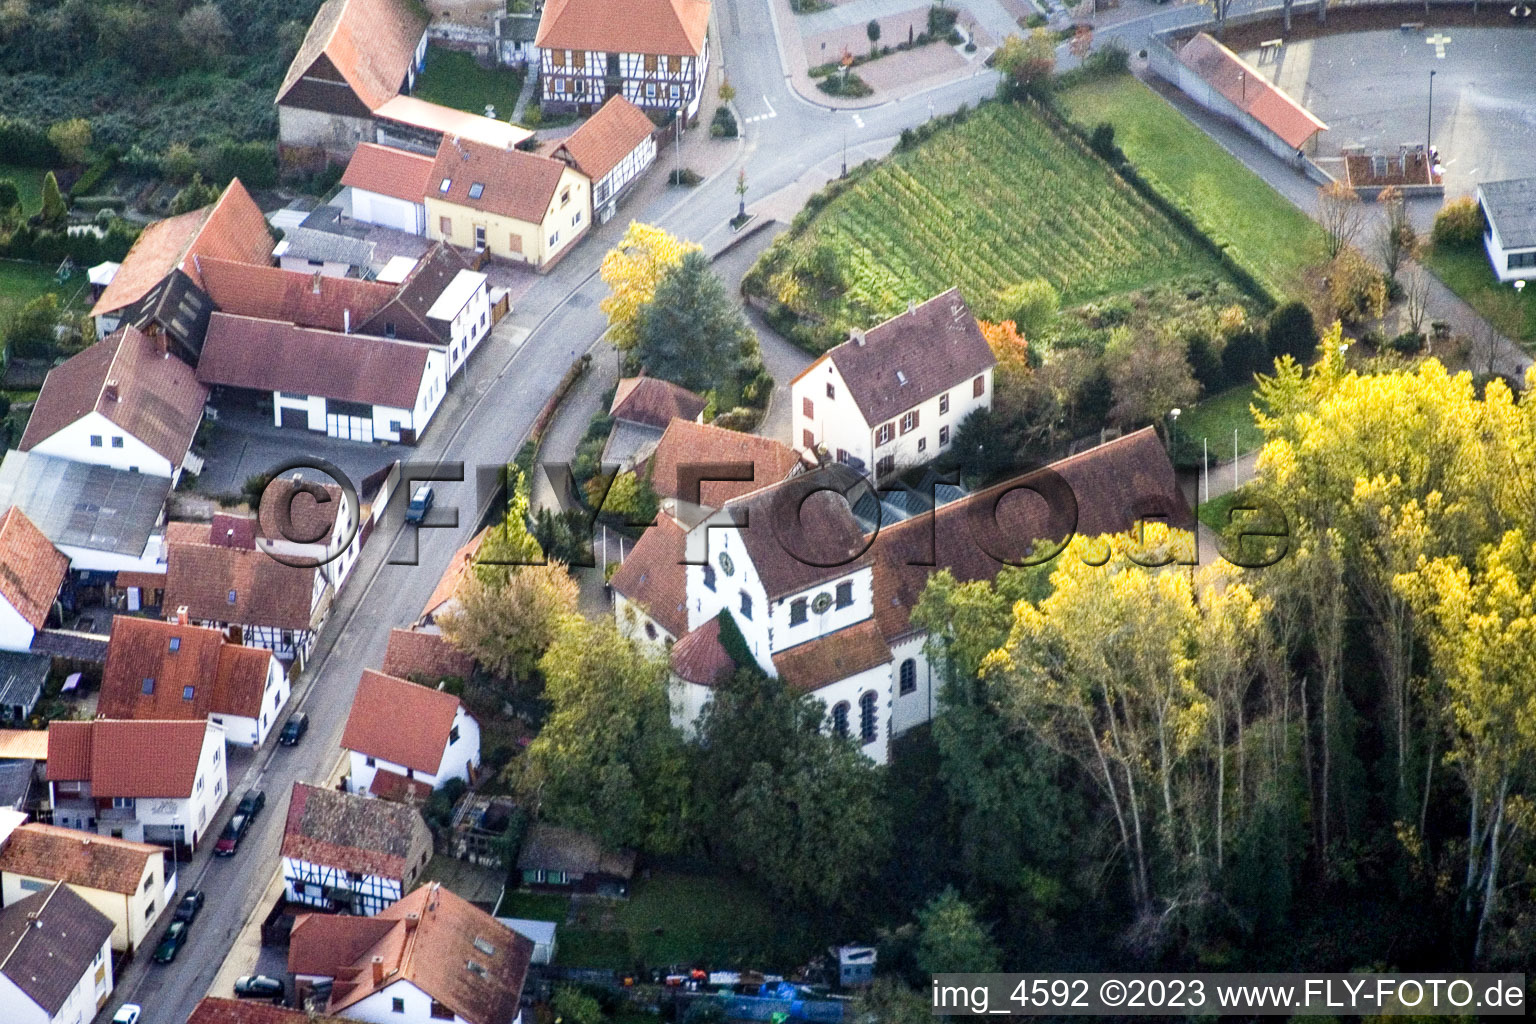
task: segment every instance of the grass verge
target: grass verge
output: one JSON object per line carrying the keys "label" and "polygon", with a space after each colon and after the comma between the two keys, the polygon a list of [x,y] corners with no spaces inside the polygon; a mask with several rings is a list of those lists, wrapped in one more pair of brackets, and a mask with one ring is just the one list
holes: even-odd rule
{"label": "grass verge", "polygon": [[1503,333],[1522,345],[1528,351],[1536,351],[1536,288],[1529,287],[1518,293],[1511,285],[1498,283],[1482,246],[1455,249],[1432,245],[1424,258],[1425,264],[1445,285]]}
{"label": "grass verge", "polygon": [[1198,451],[1202,439],[1208,440],[1213,460],[1229,461],[1233,454],[1233,435],[1236,430],[1238,454],[1246,454],[1262,446],[1264,437],[1254,422],[1249,406],[1255,399],[1255,385],[1249,384],[1232,388],[1209,397],[1183,412],[1177,424],[1177,430],[1186,444],[1192,443]]}

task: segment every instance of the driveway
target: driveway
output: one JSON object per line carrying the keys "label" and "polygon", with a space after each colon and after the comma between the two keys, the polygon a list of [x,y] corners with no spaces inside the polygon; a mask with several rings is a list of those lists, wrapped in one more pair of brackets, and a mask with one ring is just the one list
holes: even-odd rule
{"label": "driveway", "polygon": [[227,398],[216,401],[218,416],[205,447],[208,453],[202,475],[198,478],[197,492],[210,495],[238,495],[245,480],[297,457],[324,459],[334,464],[349,476],[354,484],[398,458],[409,458],[410,447],[339,440],[308,431],[277,427],[272,424],[270,410],[260,410],[251,401]]}

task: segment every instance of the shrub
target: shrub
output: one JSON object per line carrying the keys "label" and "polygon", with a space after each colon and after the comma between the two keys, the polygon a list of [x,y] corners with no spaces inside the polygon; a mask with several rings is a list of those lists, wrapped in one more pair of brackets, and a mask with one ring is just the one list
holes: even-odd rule
{"label": "shrub", "polygon": [[49,138],[47,132],[29,121],[19,118],[0,116],[0,153],[4,153],[6,162],[28,166],[45,167],[57,165],[60,161],[60,155],[57,148]]}
{"label": "shrub", "polygon": [[8,178],[0,179],[0,215],[20,205],[20,192],[14,181]]}
{"label": "shrub", "polygon": [[248,187],[268,188],[277,185],[278,171],[276,148],[270,143],[257,141],[239,142],[224,140],[202,153],[202,169],[206,180],[222,185],[237,177]]}
{"label": "shrub", "polygon": [[1124,154],[1115,142],[1115,135],[1114,126],[1108,122],[1100,122],[1093,129],[1089,138],[1090,148],[1099,156],[1114,165],[1118,165],[1125,162]]}
{"label": "shrub", "polygon": [[108,175],[115,169],[119,158],[112,154],[106,154],[93,162],[90,166],[70,188],[70,194],[72,198],[90,195],[102,181]]}
{"label": "shrub", "polygon": [[4,333],[12,350],[17,356],[25,358],[51,358],[56,347],[55,328],[60,320],[60,308],[58,296],[50,292],[36,297],[10,316]]}
{"label": "shrub", "polygon": [[927,30],[930,36],[946,36],[954,27],[958,19],[959,11],[954,8],[935,6],[930,7],[927,13]]}
{"label": "shrub", "polygon": [[175,142],[170,145],[160,157],[160,173],[172,182],[180,184],[188,181],[196,170],[196,159],[189,146],[182,142]]}
{"label": "shrub", "polygon": [[1391,340],[1390,345],[1393,350],[1404,355],[1412,355],[1422,351],[1426,343],[1425,335],[1421,332],[1405,331]]}
{"label": "shrub", "polygon": [[1308,360],[1315,352],[1319,337],[1312,314],[1304,303],[1293,301],[1284,304],[1274,310],[1269,319],[1265,338],[1270,358],[1275,359],[1288,355],[1300,362]]}
{"label": "shrub", "polygon": [[1433,241],[1438,245],[1454,248],[1464,248],[1474,246],[1480,242],[1485,228],[1481,207],[1472,197],[1461,197],[1447,202],[1437,214],[1433,226]]}
{"label": "shrub", "polygon": [[873,90],[857,74],[847,73],[828,76],[818,81],[818,88],[829,95],[853,98],[865,97],[872,94]]}
{"label": "shrub", "polygon": [[723,105],[717,108],[712,120],[710,130],[711,137],[722,138],[735,138],[738,134],[738,127],[736,119],[729,108]]}
{"label": "shrub", "polygon": [[1047,328],[1059,310],[1059,294],[1049,281],[1042,278],[1035,278],[1018,283],[1005,290],[1000,297],[1002,319],[1013,320],[1019,330],[1027,339],[1036,337]]}
{"label": "shrub", "polygon": [[703,179],[698,173],[690,168],[676,169],[669,173],[668,180],[670,184],[690,187],[698,185]]}

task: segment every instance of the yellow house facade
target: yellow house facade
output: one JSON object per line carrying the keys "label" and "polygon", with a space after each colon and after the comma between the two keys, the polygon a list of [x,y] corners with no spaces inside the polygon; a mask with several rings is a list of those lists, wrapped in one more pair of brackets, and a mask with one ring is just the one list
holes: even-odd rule
{"label": "yellow house facade", "polygon": [[111,948],[119,952],[137,950],[171,900],[165,891],[164,848],[53,826],[29,823],[14,829],[0,854],[0,900],[6,907],[60,881],[112,922]]}
{"label": "yellow house facade", "polygon": [[439,149],[425,199],[428,237],[465,249],[485,251],[498,258],[527,263],[541,270],[553,265],[588,229],[591,222],[591,184],[585,175],[560,161],[510,148],[499,148],[462,139],[446,138]]}

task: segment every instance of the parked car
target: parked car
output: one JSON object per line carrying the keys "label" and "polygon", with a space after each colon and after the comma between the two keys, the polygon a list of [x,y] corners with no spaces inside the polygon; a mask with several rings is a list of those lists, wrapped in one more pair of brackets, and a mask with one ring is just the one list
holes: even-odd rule
{"label": "parked car", "polygon": [[283,1000],[286,988],[280,979],[260,975],[239,977],[234,984],[234,993],[237,998],[255,998],[270,999],[276,1002]]}
{"label": "parked car", "polygon": [[138,1024],[143,1010],[138,1004],[124,1003],[117,1011],[112,1019],[112,1024]]}
{"label": "parked car", "polygon": [[174,920],[183,922],[189,925],[194,921],[205,901],[204,893],[200,890],[191,890],[179,901],[174,914]]}
{"label": "parked car", "polygon": [[435,499],[435,492],[430,484],[422,484],[416,489],[411,498],[406,511],[405,519],[407,523],[419,525],[423,522]]}
{"label": "parked car", "polygon": [[154,962],[164,964],[172,963],[186,939],[188,932],[188,925],[181,921],[173,921],[170,925],[153,955]]}
{"label": "parked car", "polygon": [[309,723],[307,714],[300,712],[295,712],[286,722],[279,736],[279,745],[292,747],[297,745],[300,740],[307,731]]}
{"label": "parked car", "polygon": [[237,807],[236,813],[243,815],[253,822],[265,805],[264,791],[258,789],[250,789],[244,794]]}
{"label": "parked car", "polygon": [[228,822],[216,843],[214,849],[214,855],[222,857],[231,856],[236,852],[240,841],[249,829],[250,820],[246,815],[236,814]]}

